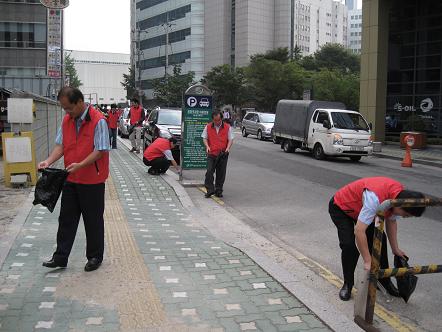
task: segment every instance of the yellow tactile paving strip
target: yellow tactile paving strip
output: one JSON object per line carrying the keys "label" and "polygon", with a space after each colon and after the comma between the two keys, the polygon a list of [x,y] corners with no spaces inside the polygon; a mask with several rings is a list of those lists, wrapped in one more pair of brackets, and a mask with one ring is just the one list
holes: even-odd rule
{"label": "yellow tactile paving strip", "polygon": [[124,291],[119,299],[117,307],[120,317],[121,330],[139,329],[163,325],[167,323],[167,318],[159,296],[151,279],[149,273],[133,236],[130,230],[125,216],[119,201],[112,179],[108,179],[106,190],[105,229],[105,238],[108,259],[112,265],[118,267],[113,272],[112,278],[120,285],[124,285]]}

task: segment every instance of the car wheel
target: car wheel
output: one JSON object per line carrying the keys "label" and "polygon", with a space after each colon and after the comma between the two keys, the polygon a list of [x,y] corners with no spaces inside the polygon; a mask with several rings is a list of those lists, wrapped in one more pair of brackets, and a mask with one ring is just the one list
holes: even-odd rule
{"label": "car wheel", "polygon": [[243,137],[247,137],[248,135],[247,131],[246,133],[246,129],[244,126],[242,130],[242,135]]}
{"label": "car wheel", "polygon": [[325,154],[322,145],[319,143],[317,143],[314,147],[313,151],[313,155],[315,159],[320,160],[326,159],[325,158]]}
{"label": "car wheel", "polygon": [[261,129],[260,131],[259,129],[257,133],[257,138],[262,141],[263,140],[264,140],[262,133]]}
{"label": "car wheel", "polygon": [[356,162],[360,161],[362,157],[360,156],[350,156],[350,160],[354,162]]}
{"label": "car wheel", "polygon": [[284,140],[283,145],[282,143],[282,147],[284,151],[284,152],[289,153],[294,152],[295,149],[294,148],[293,142],[290,140],[286,140],[288,139]]}

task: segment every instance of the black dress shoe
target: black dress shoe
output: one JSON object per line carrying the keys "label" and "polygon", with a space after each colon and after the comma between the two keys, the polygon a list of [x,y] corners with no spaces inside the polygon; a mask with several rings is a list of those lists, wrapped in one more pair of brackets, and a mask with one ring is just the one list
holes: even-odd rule
{"label": "black dress shoe", "polygon": [[391,279],[387,278],[389,279],[383,280],[379,280],[380,283],[385,289],[389,294],[395,297],[401,297],[399,292],[396,286],[392,283]]}
{"label": "black dress shoe", "polygon": [[99,268],[102,262],[100,261],[96,258],[91,258],[93,259],[88,260],[87,264],[86,264],[84,269],[86,272],[90,272],[95,270]]}
{"label": "black dress shoe", "polygon": [[53,259],[49,260],[42,263],[42,266],[50,268],[66,268],[67,264],[68,263],[63,263],[56,261]]}
{"label": "black dress shoe", "polygon": [[214,192],[208,192],[205,194],[205,198],[209,198],[214,195]]}
{"label": "black dress shoe", "polygon": [[216,192],[215,195],[216,197],[221,198],[223,197],[223,194],[220,192]]}
{"label": "black dress shoe", "polygon": [[345,283],[344,284],[339,293],[339,295],[340,299],[344,301],[348,301],[351,297],[352,286],[349,285]]}

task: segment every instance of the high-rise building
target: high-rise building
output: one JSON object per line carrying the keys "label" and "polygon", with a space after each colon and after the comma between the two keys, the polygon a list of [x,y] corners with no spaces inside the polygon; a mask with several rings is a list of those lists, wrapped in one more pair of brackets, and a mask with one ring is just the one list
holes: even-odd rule
{"label": "high-rise building", "polygon": [[352,53],[360,54],[362,46],[362,9],[348,10],[348,47]]}
{"label": "high-rise building", "polygon": [[132,39],[135,44],[135,56],[131,57],[135,65],[135,74],[137,85],[141,85],[148,99],[152,98],[152,80],[163,77],[172,73],[172,65],[181,64],[183,73],[194,71],[196,80],[201,79],[204,71],[204,0],[142,0],[136,2],[132,12],[135,17],[132,21],[133,27]]}
{"label": "high-rise building", "polygon": [[40,4],[40,0],[17,0],[13,1],[0,1],[0,87],[21,89],[41,95],[49,95],[48,88],[57,84],[56,80],[50,79],[47,75],[47,19],[48,13],[46,8]]}
{"label": "high-rise building", "polygon": [[347,46],[347,9],[341,2],[329,0],[205,0],[205,46],[206,72],[216,65],[227,63],[237,66],[247,65],[252,55],[280,47],[286,47],[290,49],[298,48],[302,55],[312,54],[326,43],[338,43]]}
{"label": "high-rise building", "polygon": [[345,0],[345,4],[349,11],[352,10],[358,9],[357,8],[357,0]]}

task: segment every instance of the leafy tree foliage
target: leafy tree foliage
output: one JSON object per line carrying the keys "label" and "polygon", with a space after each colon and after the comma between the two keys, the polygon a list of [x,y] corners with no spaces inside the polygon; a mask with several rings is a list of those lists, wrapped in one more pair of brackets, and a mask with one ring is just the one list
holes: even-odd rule
{"label": "leafy tree foliage", "polygon": [[126,98],[129,99],[133,98],[136,94],[135,75],[135,70],[133,66],[129,67],[129,73],[127,74],[123,74],[123,80],[124,81],[120,82],[126,91]]}
{"label": "leafy tree foliage", "polygon": [[69,86],[76,88],[79,88],[82,84],[81,80],[79,79],[77,71],[74,64],[74,58],[72,58],[70,54],[66,54],[64,59],[65,69],[65,75],[69,77]]}
{"label": "leafy tree foliage", "polygon": [[184,92],[194,83],[194,72],[190,72],[186,74],[181,74],[182,70],[180,65],[175,65],[173,69],[173,75],[158,79],[154,80],[153,83],[154,96],[156,100],[160,105],[174,107],[182,107],[182,100]]}
{"label": "leafy tree foliage", "polygon": [[271,50],[263,54],[258,54],[251,56],[251,61],[252,63],[257,60],[261,59],[272,60],[277,61],[283,63],[287,63],[289,60],[289,53],[288,48],[276,48],[278,49]]}
{"label": "leafy tree foliage", "polygon": [[[343,46],[339,44],[324,44],[318,51],[314,53],[313,57],[316,68],[317,71],[322,68],[326,68],[332,70],[340,70],[344,72],[353,72],[355,73],[360,71],[360,60],[358,55],[353,54],[347,49]],[[313,68],[305,68],[310,70]]]}

